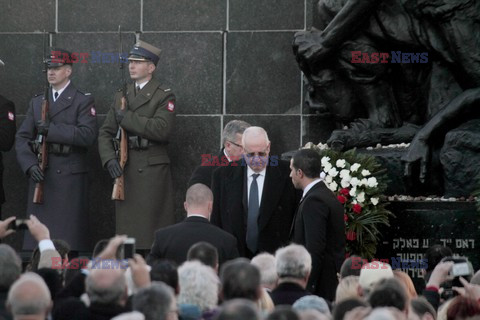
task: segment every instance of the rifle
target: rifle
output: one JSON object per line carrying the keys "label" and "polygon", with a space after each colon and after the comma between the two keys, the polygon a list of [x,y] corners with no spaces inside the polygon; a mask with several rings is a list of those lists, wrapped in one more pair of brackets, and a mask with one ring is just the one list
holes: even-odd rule
{"label": "rifle", "polygon": [[[123,171],[128,158],[128,138],[125,130],[118,124],[119,127],[117,133],[116,137],[114,139],[114,147],[116,151],[119,163]],[[120,69],[122,80],[122,95],[120,103],[120,110],[124,110],[128,107],[128,102],[126,94],[127,86],[124,73],[124,60],[122,56],[123,48],[122,39],[121,26],[119,26],[119,48],[120,50],[119,55],[119,59]],[[125,200],[124,189],[124,176],[123,172],[121,176],[116,178],[114,184],[112,195],[112,200]]]}
{"label": "rifle", "polygon": [[[41,118],[44,122],[48,120],[49,104],[48,98],[49,94],[48,69],[48,60],[47,62],[46,48],[47,34],[44,30],[43,49],[43,53],[44,57],[43,61],[44,67],[43,71],[45,74],[45,85],[44,92],[41,109]],[[38,147],[39,146],[37,155],[40,168],[44,173],[48,165],[48,150],[47,145],[46,138],[43,134],[38,134],[35,143]],[[43,181],[36,183],[33,198],[33,203],[39,204],[43,204],[44,200],[44,182]]]}

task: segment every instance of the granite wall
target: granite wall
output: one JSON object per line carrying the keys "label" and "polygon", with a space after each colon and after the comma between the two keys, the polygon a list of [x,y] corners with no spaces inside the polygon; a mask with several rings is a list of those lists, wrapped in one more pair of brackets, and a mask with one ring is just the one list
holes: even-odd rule
{"label": "granite wall", "polygon": [[[183,202],[187,182],[194,167],[200,163],[202,153],[217,153],[221,143],[221,129],[231,119],[241,119],[266,128],[272,141],[272,153],[276,154],[297,148],[308,141],[326,141],[332,128],[331,120],[308,112],[302,105],[303,95],[302,77],[292,53],[291,44],[294,32],[308,28],[311,24],[314,0],[86,0],[82,1],[60,0],[2,0],[0,14],[0,57],[7,66],[0,71],[0,93],[14,101],[17,109],[17,126],[23,121],[29,100],[33,95],[42,92],[43,80],[42,68],[43,30],[49,31],[49,44],[76,52],[118,53],[118,24],[124,31],[125,52],[139,37],[163,49],[156,75],[166,86],[170,86],[177,96],[177,123],[170,145],[175,187],[178,221],[184,217]],[[120,73],[115,63],[94,63],[91,55],[88,62],[74,65],[73,81],[80,90],[91,93],[95,97],[99,126],[103,121],[114,91],[120,86]],[[111,182],[106,172],[102,170],[96,148],[91,148],[90,213],[92,245],[98,239],[111,236],[114,232],[113,204],[110,200]],[[14,152],[10,151],[4,156],[7,202],[3,207],[4,216],[26,216],[26,179],[17,165]],[[11,237],[8,241],[17,247],[21,247],[21,234]]]}

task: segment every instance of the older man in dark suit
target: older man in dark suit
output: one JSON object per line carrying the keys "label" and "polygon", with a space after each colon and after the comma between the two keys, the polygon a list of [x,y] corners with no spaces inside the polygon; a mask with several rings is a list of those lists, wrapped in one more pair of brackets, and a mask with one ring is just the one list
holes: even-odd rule
{"label": "older man in dark suit", "polygon": [[199,242],[208,242],[218,249],[219,264],[238,257],[237,245],[236,240],[233,236],[213,225],[209,222],[213,201],[213,196],[211,190],[206,186],[202,184],[195,184],[187,190],[184,206],[187,213],[187,217],[183,222],[167,227],[160,229],[155,232],[155,239],[146,261],[150,264],[157,259],[170,259],[180,264],[187,260],[187,254],[190,247]]}
{"label": "older man in dark suit", "polygon": [[217,156],[210,157],[210,155],[202,155],[202,164],[196,168],[190,178],[188,185],[191,186],[197,183],[202,183],[210,187],[213,171],[220,166],[225,166],[240,159],[243,153],[242,139],[243,133],[250,125],[246,122],[239,120],[232,120],[225,125],[222,135],[222,143],[223,147]]}
{"label": "older man in dark suit", "polygon": [[303,149],[295,153],[290,163],[292,181],[296,188],[303,190],[303,196],[295,216],[290,235],[293,242],[305,246],[312,258],[312,269],[308,283],[307,290],[328,300],[333,301],[335,297],[335,293],[338,282],[336,274],[340,269],[344,259],[345,243],[344,220],[344,208],[334,195],[319,178],[321,170],[321,156],[314,150]]}
{"label": "older man in dark suit", "polygon": [[227,167],[222,167],[214,171],[213,182],[214,204],[211,221],[237,238],[240,255],[251,258],[258,252],[266,251],[271,253],[288,242],[288,236],[293,217],[299,198],[288,175],[288,163],[280,160],[274,156],[270,156],[270,143],[266,131],[259,127],[251,127],[245,130],[243,137],[244,161]]}

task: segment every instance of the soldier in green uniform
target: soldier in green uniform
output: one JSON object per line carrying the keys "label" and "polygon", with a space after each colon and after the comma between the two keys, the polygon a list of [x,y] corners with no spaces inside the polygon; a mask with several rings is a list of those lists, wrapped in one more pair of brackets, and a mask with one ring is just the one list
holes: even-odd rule
{"label": "soldier in green uniform", "polygon": [[[171,90],[160,86],[159,82],[152,77],[159,59],[160,49],[153,46],[143,41],[138,41],[129,54],[129,72],[133,83],[129,84],[126,91],[127,105],[124,111],[120,109],[122,92],[117,92],[114,98],[114,102],[99,133],[99,151],[103,167],[108,170],[112,178],[116,178],[124,174],[124,188],[125,200],[115,200],[116,220],[116,234],[124,234],[136,238],[136,248],[142,250],[149,249],[153,242],[154,230],[174,223],[174,193],[167,149],[170,137],[173,130],[175,118],[175,97]],[[126,131],[128,138],[128,159],[123,171],[120,165],[112,141],[116,137],[119,126]]]}

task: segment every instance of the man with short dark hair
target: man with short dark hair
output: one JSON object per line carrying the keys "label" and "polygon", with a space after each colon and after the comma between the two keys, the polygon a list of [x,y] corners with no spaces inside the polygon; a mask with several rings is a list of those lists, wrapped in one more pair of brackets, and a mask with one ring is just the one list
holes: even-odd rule
{"label": "man with short dark hair", "polygon": [[212,208],[213,198],[211,190],[203,184],[197,183],[187,190],[184,206],[187,213],[187,218],[183,221],[177,224],[164,228],[160,229],[155,232],[155,239],[150,252],[147,258],[148,263],[158,259],[169,259],[174,261],[179,265],[187,260],[187,253],[191,246],[201,241],[207,242],[213,245],[217,249],[220,264],[228,260],[238,257],[237,245],[236,240],[232,235],[211,224],[209,221]]}
{"label": "man with short dark hair", "polygon": [[385,307],[392,307],[396,308],[401,311],[407,313],[408,306],[408,302],[407,293],[404,287],[400,281],[394,278],[384,278],[377,283],[374,287],[368,298],[368,302],[369,302],[372,308]]}
{"label": "man with short dark hair", "polygon": [[290,176],[295,188],[303,190],[303,195],[296,213],[291,230],[290,237],[293,242],[305,246],[312,258],[312,270],[308,283],[307,290],[332,302],[335,297],[335,291],[338,284],[337,274],[344,260],[345,244],[344,217],[344,208],[334,195],[320,179],[321,167],[321,157],[315,150],[303,149],[296,152],[291,160],[290,167],[291,171]]}
{"label": "man with short dark hair", "polygon": [[[52,49],[51,53],[46,59],[48,81],[50,85],[47,98],[49,105],[47,120],[42,120],[42,103],[45,98],[42,94],[35,96],[30,102],[25,119],[17,132],[15,145],[18,162],[22,170],[29,178],[29,189],[27,201],[27,212],[36,216],[49,228],[56,238],[65,240],[76,251],[85,251],[90,250],[88,231],[88,176],[87,149],[95,143],[97,136],[97,125],[96,114],[93,97],[89,94],[85,94],[76,89],[70,80],[73,71],[70,52],[62,49]],[[43,171],[40,167],[37,154],[44,138],[48,147],[48,166]],[[37,183],[43,183],[43,203],[33,203],[34,188]],[[36,242],[26,233],[24,244],[24,249],[33,250],[36,246]]]}
{"label": "man with short dark hair", "polygon": [[221,166],[225,166],[235,161],[240,160],[243,152],[242,139],[243,132],[251,125],[241,120],[233,120],[228,122],[224,128],[222,135],[222,148],[216,157],[202,159],[202,164],[195,169],[189,181],[188,186],[192,186],[193,184],[200,183],[204,184],[210,187],[212,180],[212,175],[214,170]]}
{"label": "man with short dark hair", "polygon": [[[134,82],[127,85],[126,90],[126,108],[122,111],[121,106],[123,98],[121,90],[116,93],[112,105],[100,130],[98,146],[102,165],[109,173],[113,179],[124,176],[124,189],[125,199],[115,201],[116,229],[116,234],[126,234],[136,239],[136,248],[143,251],[149,249],[153,240],[153,234],[156,229],[175,224],[174,193],[170,168],[170,161],[167,148],[174,127],[175,117],[175,97],[170,88],[162,87],[159,81],[152,77],[158,63],[161,50],[146,42],[139,40],[130,51],[128,69],[131,78]],[[120,127],[125,130],[128,138],[128,160],[124,168],[120,166],[113,141]]]}
{"label": "man with short dark hair", "polygon": [[260,279],[260,273],[257,267],[249,263],[248,259],[242,258],[239,258],[225,263],[221,269],[220,276],[222,287],[222,296],[224,301],[239,298],[247,299],[256,302],[260,298],[262,290]]}
{"label": "man with short dark hair", "polygon": [[202,241],[192,245],[188,251],[187,256],[187,261],[197,260],[206,265],[211,267],[216,271],[218,271],[218,254],[217,250],[214,246],[207,242]]}

